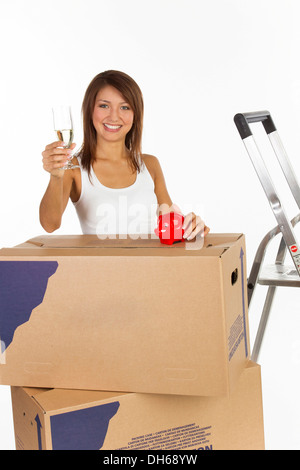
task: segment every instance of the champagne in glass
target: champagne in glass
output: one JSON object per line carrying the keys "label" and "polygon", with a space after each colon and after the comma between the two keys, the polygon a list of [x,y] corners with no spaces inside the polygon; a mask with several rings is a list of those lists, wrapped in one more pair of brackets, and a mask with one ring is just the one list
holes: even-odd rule
{"label": "champagne in glass", "polygon": [[[70,106],[59,105],[52,108],[53,116],[54,129],[58,139],[64,142],[64,148],[70,148],[73,140],[73,124],[71,110]],[[68,169],[79,168],[79,166],[71,163],[69,160],[68,163],[60,169],[64,170]]]}
{"label": "champagne in glass", "polygon": [[64,142],[65,146],[65,148],[69,148],[70,147],[72,142],[73,142],[73,129],[63,129],[59,130],[55,130],[57,137],[59,140]]}

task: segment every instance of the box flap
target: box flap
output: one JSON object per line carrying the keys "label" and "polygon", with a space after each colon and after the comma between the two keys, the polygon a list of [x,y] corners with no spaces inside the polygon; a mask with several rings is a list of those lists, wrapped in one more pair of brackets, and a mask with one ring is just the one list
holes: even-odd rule
{"label": "box flap", "polygon": [[46,257],[51,256],[99,256],[103,255],[110,256],[118,255],[122,256],[126,255],[153,256],[220,256],[243,235],[241,234],[208,234],[204,240],[197,240],[185,241],[169,245],[162,244],[158,238],[151,234],[146,239],[140,236],[123,238],[122,236],[114,236],[117,238],[108,238],[101,240],[95,235],[43,235],[30,239],[24,243],[11,248],[2,248],[0,251],[0,256],[6,256],[19,258],[25,256],[42,256]]}
{"label": "box flap", "polygon": [[32,397],[37,396],[39,394],[44,393],[53,389],[47,388],[29,387],[23,387],[23,389],[27,394],[28,395]]}
{"label": "box flap", "polygon": [[[62,235],[58,236],[52,235],[44,235],[33,238],[26,242],[27,247],[34,245],[39,247],[56,248],[96,248],[94,247],[101,248],[111,247],[122,248],[136,248],[141,247],[152,248],[165,248],[170,249],[185,248],[185,244],[193,245],[194,240],[176,243],[172,245],[166,245],[162,244],[157,236],[152,234],[150,235],[133,236],[119,235],[109,236],[105,239],[101,239],[96,235]],[[241,234],[210,234],[205,238],[204,247],[219,246],[224,246],[234,242],[240,238]],[[18,245],[23,247],[26,244]]]}
{"label": "box flap", "polygon": [[[145,235],[136,239],[125,236],[124,237],[118,235],[110,236],[104,239],[100,239],[97,235],[62,235],[58,236],[48,235],[39,236],[29,240],[26,243],[28,247],[34,245],[39,247],[52,248],[102,248],[115,247],[119,248],[152,247],[158,248],[165,246],[160,243],[159,238],[153,235],[152,237]],[[177,243],[173,246],[179,245]]]}
{"label": "box flap", "polygon": [[[60,389],[37,389],[35,388],[31,394],[32,397],[44,411],[46,413],[52,414],[57,411],[61,412],[76,408],[76,407],[83,408],[90,404],[94,405],[98,402],[109,400],[122,395],[126,395],[127,394],[122,392],[104,391],[76,390]],[[30,393],[30,388],[26,388],[27,393]]]}

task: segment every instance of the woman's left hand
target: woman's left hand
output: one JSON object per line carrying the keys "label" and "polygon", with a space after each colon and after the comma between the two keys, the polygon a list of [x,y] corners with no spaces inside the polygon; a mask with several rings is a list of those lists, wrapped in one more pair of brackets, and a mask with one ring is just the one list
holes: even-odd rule
{"label": "woman's left hand", "polygon": [[206,226],[204,222],[201,218],[201,217],[191,212],[184,217],[184,221],[183,225],[184,233],[183,237],[188,240],[191,240],[197,236],[198,233],[202,237],[206,236],[209,232],[210,228]]}

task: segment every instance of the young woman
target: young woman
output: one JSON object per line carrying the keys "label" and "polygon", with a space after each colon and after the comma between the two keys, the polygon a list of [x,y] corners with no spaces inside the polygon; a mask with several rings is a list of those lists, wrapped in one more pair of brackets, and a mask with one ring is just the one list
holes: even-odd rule
{"label": "young woman", "polygon": [[[61,170],[71,156],[75,143],[68,149],[63,148],[63,143],[59,141],[49,144],[42,153],[44,169],[50,173],[50,180],[40,205],[40,223],[47,232],[52,232],[60,227],[64,211],[70,198],[74,205],[78,215],[83,233],[96,234],[100,237],[112,234],[152,234],[156,224],[158,214],[179,211],[169,196],[161,167],[157,158],[151,155],[142,154],[141,149],[144,104],[141,90],[133,79],[123,72],[111,70],[97,75],[87,88],[82,105],[83,125],[84,137],[82,147],[72,161],[80,165],[80,169]],[[184,237],[190,240],[198,234],[205,236],[210,230],[199,217],[192,212],[184,217]]]}

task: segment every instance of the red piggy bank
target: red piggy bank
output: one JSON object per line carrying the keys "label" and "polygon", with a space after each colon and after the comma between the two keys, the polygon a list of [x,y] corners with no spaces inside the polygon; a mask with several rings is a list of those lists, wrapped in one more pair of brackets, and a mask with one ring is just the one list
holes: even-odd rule
{"label": "red piggy bank", "polygon": [[183,236],[184,230],[182,227],[184,220],[184,216],[178,213],[171,212],[166,214],[160,215],[158,219],[158,226],[155,230],[155,234],[159,237],[162,244],[172,245],[175,242],[179,242],[184,240]]}

